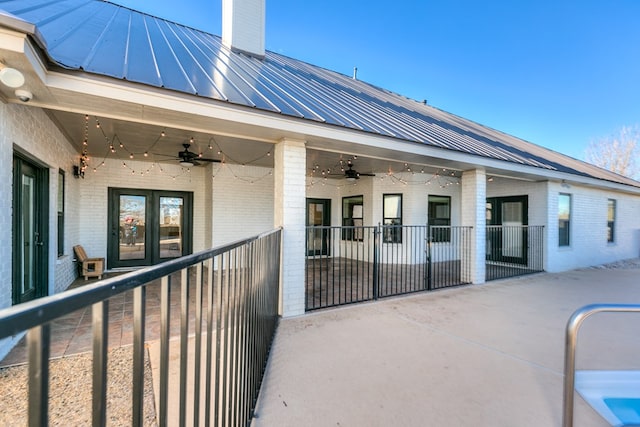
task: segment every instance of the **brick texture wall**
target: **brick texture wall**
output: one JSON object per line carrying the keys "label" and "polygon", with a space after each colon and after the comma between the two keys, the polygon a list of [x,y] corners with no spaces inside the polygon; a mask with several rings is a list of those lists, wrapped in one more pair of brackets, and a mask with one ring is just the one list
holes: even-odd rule
{"label": "brick texture wall", "polygon": [[[72,244],[77,241],[79,212],[78,182],[73,178],[72,165],[78,160],[78,155],[70,144],[48,117],[41,109],[24,105],[0,103],[0,201],[4,214],[0,216],[0,241],[5,242],[0,248],[0,277],[6,278],[0,284],[0,308],[10,307],[12,303],[12,245],[12,185],[13,155],[15,151],[20,152],[24,157],[41,166],[49,169],[49,209],[48,214],[49,222],[48,251],[49,249],[48,294],[54,294],[65,290],[77,275],[72,254]],[[65,170],[65,229],[64,256],[57,257],[57,208],[58,174],[59,169]],[[0,356],[10,348],[11,340],[5,340],[0,346]]]}
{"label": "brick texture wall", "polygon": [[274,184],[273,169],[261,167],[236,165],[223,165],[217,164],[212,167],[212,206],[213,244],[217,246],[264,232],[273,228],[274,220]]}
{"label": "brick texture wall", "polygon": [[283,227],[282,275],[281,279],[282,287],[282,304],[281,311],[284,316],[291,316],[304,313],[305,303],[305,281],[304,277],[305,257],[305,221],[306,199],[306,150],[303,142],[285,140],[277,144],[275,151],[274,190],[274,225]]}
{"label": "brick texture wall", "polygon": [[[607,191],[573,185],[564,185],[557,183],[550,183],[548,197],[547,263],[546,270],[554,272],[612,262],[625,259],[637,258],[640,254],[640,198],[620,192]],[[558,246],[558,197],[560,193],[571,194],[570,246]],[[616,201],[615,242],[607,242],[607,202],[609,198]]]}

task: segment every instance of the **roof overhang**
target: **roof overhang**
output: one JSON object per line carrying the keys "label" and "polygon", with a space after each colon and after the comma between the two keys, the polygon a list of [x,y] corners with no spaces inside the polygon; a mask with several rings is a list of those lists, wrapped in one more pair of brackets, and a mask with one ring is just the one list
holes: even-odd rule
{"label": "roof overhang", "polygon": [[[274,144],[285,138],[304,140],[310,149],[332,152],[353,154],[378,159],[452,169],[461,171],[482,168],[489,174],[536,181],[562,181],[636,194],[640,194],[640,188],[585,176],[530,166],[402,140],[306,119],[301,119],[216,100],[83,72],[66,70],[46,63],[36,27],[18,18],[5,14],[0,16],[0,59],[26,74],[28,88],[34,95],[29,105],[51,110],[94,115],[107,118],[161,127],[170,127],[190,131]],[[4,87],[1,93],[5,101],[19,103]]]}

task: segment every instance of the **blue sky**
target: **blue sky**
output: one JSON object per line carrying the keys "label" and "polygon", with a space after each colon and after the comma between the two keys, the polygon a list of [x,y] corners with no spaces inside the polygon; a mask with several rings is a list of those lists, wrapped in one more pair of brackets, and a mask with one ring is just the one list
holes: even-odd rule
{"label": "blue sky", "polygon": [[[349,75],[358,67],[358,78],[417,100],[425,99],[436,107],[580,159],[589,143],[616,133],[623,126],[640,125],[640,0],[522,0],[518,1],[438,0],[323,0],[267,0],[266,49]],[[221,0],[112,0],[120,4],[216,34],[221,34]]]}

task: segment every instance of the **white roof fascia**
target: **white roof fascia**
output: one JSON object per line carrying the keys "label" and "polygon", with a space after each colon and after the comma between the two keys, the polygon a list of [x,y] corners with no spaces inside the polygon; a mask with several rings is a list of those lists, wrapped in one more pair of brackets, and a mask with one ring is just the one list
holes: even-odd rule
{"label": "white roof fascia", "polygon": [[46,45],[45,40],[39,30],[35,25],[4,10],[0,10],[0,27],[4,27],[26,35],[32,36],[41,48],[45,49]]}

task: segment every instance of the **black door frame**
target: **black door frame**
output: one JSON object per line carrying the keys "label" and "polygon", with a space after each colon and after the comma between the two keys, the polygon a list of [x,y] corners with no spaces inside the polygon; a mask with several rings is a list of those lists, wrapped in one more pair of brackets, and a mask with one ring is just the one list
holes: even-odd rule
{"label": "black door frame", "polygon": [[[136,267],[153,265],[172,258],[160,258],[159,219],[159,203],[161,197],[178,197],[183,198],[184,202],[181,227],[183,231],[182,256],[192,254],[193,238],[193,193],[186,191],[158,190],[123,188],[108,187],[108,220],[109,218],[107,253],[107,268],[116,268]],[[146,219],[144,236],[146,255],[144,259],[119,260],[119,239],[120,235],[119,212],[119,201],[121,195],[140,196],[146,197],[145,202]]]}
{"label": "black door frame", "polygon": [[[329,255],[329,241],[330,237],[329,228],[331,224],[331,199],[307,198],[306,201],[306,207],[305,211],[306,217],[306,226],[313,226],[316,224],[309,224],[309,206],[312,204],[323,204],[323,214],[321,236],[322,245],[320,249],[309,250],[308,244],[309,242],[309,231],[307,231],[305,245],[307,256],[322,255]],[[312,231],[315,236],[316,231]]]}
{"label": "black door frame", "polygon": [[[48,280],[49,264],[48,260],[49,246],[49,169],[38,164],[24,155],[14,151],[13,161],[12,218],[13,235],[12,242],[12,304],[18,304],[48,295]],[[22,177],[24,171],[34,177],[34,204],[33,209],[34,221],[33,240],[35,244],[33,271],[35,285],[32,291],[22,294],[19,287],[24,279],[22,266],[24,250],[23,243],[19,236],[22,229],[23,208],[22,199]]]}
{"label": "black door frame", "polygon": [[[491,248],[491,255],[487,252],[486,260],[505,262],[517,264],[527,265],[528,259],[528,235],[526,227],[523,226],[521,240],[521,257],[504,256],[502,247],[503,237],[503,230],[499,229],[491,232],[487,232],[487,240]],[[486,199],[486,203],[491,206],[492,215],[490,221],[487,221],[487,225],[503,225],[502,212],[502,203],[521,202],[523,210],[522,215],[522,225],[528,225],[528,195],[520,195],[518,196],[494,197]]]}

